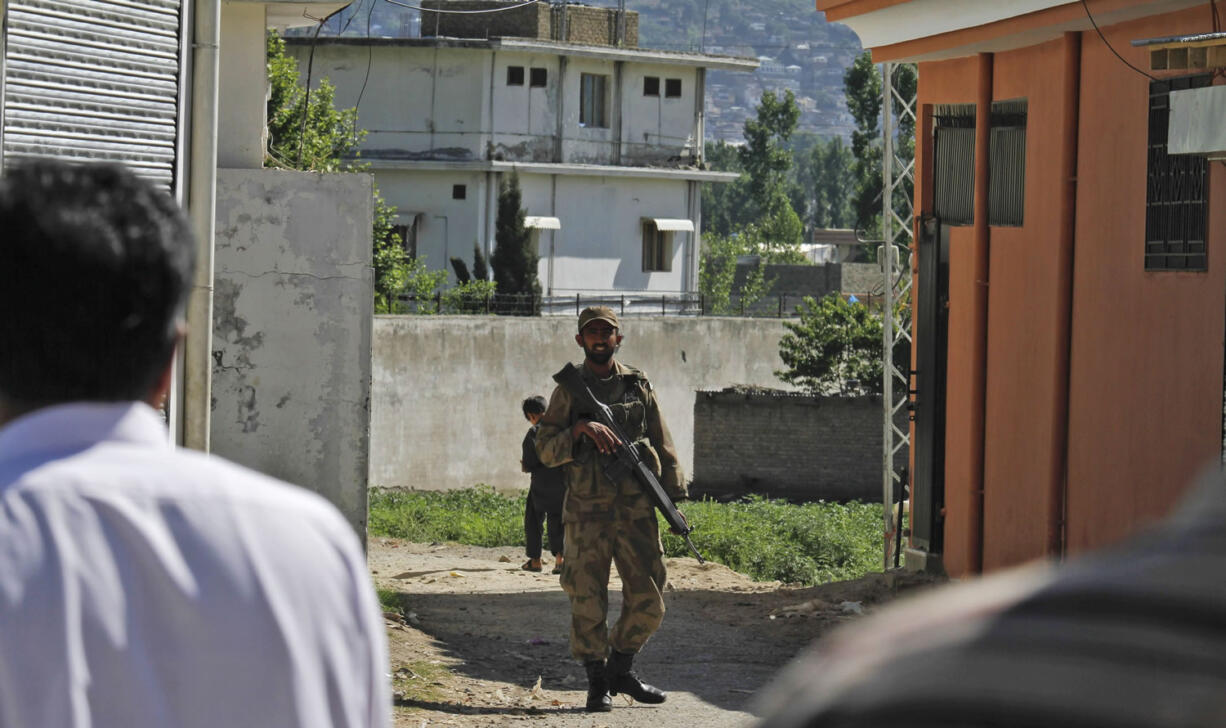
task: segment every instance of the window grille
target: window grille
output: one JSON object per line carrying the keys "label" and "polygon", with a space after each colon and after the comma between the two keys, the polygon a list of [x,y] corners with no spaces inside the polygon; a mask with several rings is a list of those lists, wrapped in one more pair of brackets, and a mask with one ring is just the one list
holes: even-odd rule
{"label": "window grille", "polygon": [[991,105],[990,127],[989,182],[989,224],[996,226],[1023,226],[1026,146],[1027,100],[1020,99],[996,102]]}
{"label": "window grille", "polygon": [[974,213],[973,198],[974,180],[975,124],[975,105],[938,105],[934,111],[934,212],[944,225],[969,225],[973,223]]}
{"label": "window grille", "polygon": [[1203,155],[1172,155],[1167,153],[1170,92],[1209,86],[1213,77],[1209,74],[1151,81],[1149,101],[1146,219],[1144,269],[1155,271],[1170,270],[1207,271],[1207,161]]}
{"label": "window grille", "polygon": [[608,127],[607,112],[607,89],[608,75],[581,74],[580,121],[581,126],[604,128]]}
{"label": "window grille", "polygon": [[508,86],[522,86],[524,83],[524,66],[507,66],[507,80],[506,82]]}
{"label": "window grille", "polygon": [[453,185],[452,195],[452,199],[457,200],[462,200],[466,199],[466,185],[462,184]]}
{"label": "window grille", "polygon": [[671,98],[681,97],[682,93],[682,83],[681,79],[671,78],[666,80],[665,96]]}
{"label": "window grille", "polygon": [[644,96],[654,96],[658,97],[660,94],[660,78],[658,77],[648,76],[644,78]]}
{"label": "window grille", "polygon": [[548,74],[546,68],[539,68],[535,67],[530,69],[530,87],[546,87]]}

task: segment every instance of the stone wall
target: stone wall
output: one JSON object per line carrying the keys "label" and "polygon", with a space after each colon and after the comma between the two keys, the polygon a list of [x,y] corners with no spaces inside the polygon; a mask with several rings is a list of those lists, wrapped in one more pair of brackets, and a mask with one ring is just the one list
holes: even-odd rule
{"label": "stone wall", "polygon": [[[520,4],[503,0],[424,0],[421,23],[423,36],[470,38],[512,37],[562,41],[588,45],[615,45],[617,34],[617,13],[615,9],[577,5],[551,6],[544,3],[528,4],[494,13],[436,13],[431,9],[464,10],[484,10],[502,8]],[[638,33],[638,12],[627,11],[624,47],[637,47]]]}
{"label": "stone wall", "polygon": [[[793,393],[728,389],[697,393],[694,410],[694,493],[722,497],[753,493],[802,501],[817,500],[880,500],[882,496],[882,406],[880,397],[818,397]],[[896,458],[895,469],[905,468],[906,458],[901,455]],[[905,429],[905,412],[897,421]]]}

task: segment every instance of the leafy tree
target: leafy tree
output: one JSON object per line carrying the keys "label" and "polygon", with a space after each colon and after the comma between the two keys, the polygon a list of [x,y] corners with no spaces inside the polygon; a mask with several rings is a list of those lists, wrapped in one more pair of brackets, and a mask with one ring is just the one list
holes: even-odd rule
{"label": "leafy tree", "polygon": [[[284,41],[272,30],[266,35],[266,53],[270,92],[267,110],[269,138],[264,165],[320,173],[359,170],[350,160],[366,132],[357,128],[357,109],[337,110],[334,105],[334,88],[327,79],[322,79],[318,88],[309,94],[299,81],[296,60],[286,55]],[[446,279],[445,271],[438,275],[426,272],[424,260],[410,258],[393,226],[397,208],[385,203],[376,186],[373,190],[372,258],[374,272],[374,307],[376,313],[397,313],[399,294],[407,293],[426,298]]]}
{"label": "leafy tree", "polygon": [[[702,185],[702,234],[715,233],[722,236],[728,236],[753,221],[748,204],[748,178],[743,174],[731,183],[706,183]],[[720,141],[706,143],[704,155],[707,165],[713,170],[743,173],[738,147]]]}
{"label": "leafy tree", "polygon": [[[759,228],[751,224],[747,226],[742,233],[734,236],[708,235],[703,238],[705,253],[700,261],[699,286],[707,311],[716,314],[731,313],[734,309],[751,306],[763,298],[776,281],[765,277],[765,264],[769,261],[761,255],[763,234]],[[734,291],[738,257],[745,255],[759,255],[759,262],[748,274],[742,285]],[[738,300],[736,307],[732,303],[732,297],[735,292]]]}
{"label": "leafy tree", "polygon": [[844,73],[844,84],[847,106],[856,123],[856,129],[852,134],[852,154],[855,159],[855,189],[852,202],[856,227],[875,235],[880,230],[881,196],[882,181],[881,174],[882,159],[879,123],[882,91],[880,75],[872,62],[870,51],[864,51]]}
{"label": "leafy tree", "polygon": [[858,391],[880,392],[882,373],[882,321],[862,304],[848,302],[837,294],[831,294],[819,300],[806,296],[798,309],[799,322],[784,322],[787,332],[780,341],[780,356],[787,368],[774,372],[782,381],[799,386],[813,394],[854,393]]}
{"label": "leafy tree", "polygon": [[[883,151],[881,141],[880,121],[883,92],[881,75],[872,63],[870,53],[865,50],[845,72],[844,82],[847,105],[858,127],[852,134],[852,153],[855,158],[856,187],[852,202],[857,227],[875,236],[880,234],[881,224],[883,184],[882,173]],[[916,92],[917,76],[914,65],[896,66],[892,81],[898,94],[893,99],[890,112],[895,120],[896,135],[894,139],[895,155],[905,163],[914,157],[914,120],[904,112],[898,97],[911,98]],[[892,201],[895,208],[900,210],[913,193],[908,181],[897,193],[900,198]]]}
{"label": "leafy tree", "polygon": [[471,314],[487,312],[498,285],[492,281],[477,279],[471,279],[460,283],[442,293],[441,300],[443,310],[449,313]]}
{"label": "leafy tree", "polygon": [[345,170],[349,166],[343,161],[354,152],[366,133],[357,127],[357,108],[337,110],[334,105],[335,88],[327,78],[321,79],[317,88],[309,92],[299,81],[297,61],[286,55],[284,40],[273,31],[268,31],[266,47],[270,92],[267,108],[269,139],[265,166],[276,166],[305,171],[336,172]]}
{"label": "leafy tree", "polygon": [[783,145],[795,129],[799,118],[799,110],[792,92],[787,90],[782,100],[772,91],[765,91],[756,109],[757,116],[746,121],[744,127],[745,144],[739,151],[739,159],[749,182],[749,196],[759,216],[773,211],[773,205],[781,192],[786,199],[788,173],[791,168],[791,155]]}
{"label": "leafy tree", "polygon": [[466,264],[460,257],[451,257],[449,261],[456,275],[457,283],[461,285],[470,281],[471,277]]}
{"label": "leafy tree", "polygon": [[495,223],[495,236],[496,246],[491,260],[496,285],[500,293],[513,294],[539,294],[540,288],[537,278],[538,257],[532,249],[531,231],[524,226],[525,212],[522,206],[522,197],[517,172],[513,171],[500,184],[497,215]]}
{"label": "leafy tree", "polygon": [[480,281],[489,281],[489,270],[486,259],[479,245],[474,241],[474,262],[472,272],[473,278]]}
{"label": "leafy tree", "polygon": [[850,151],[838,136],[825,143],[820,143],[812,148],[809,164],[814,189],[813,222],[816,228],[846,228],[854,225],[849,204],[850,198],[849,191],[854,183],[854,160]]}

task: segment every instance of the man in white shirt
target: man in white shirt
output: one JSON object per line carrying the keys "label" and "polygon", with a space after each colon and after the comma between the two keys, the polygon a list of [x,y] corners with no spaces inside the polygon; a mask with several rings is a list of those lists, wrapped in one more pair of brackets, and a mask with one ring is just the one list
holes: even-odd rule
{"label": "man in white shirt", "polygon": [[8,171],[0,184],[0,497],[0,727],[260,726],[387,726],[390,708],[385,638],[381,617],[358,540],[338,511],[319,496],[224,461],[172,447],[156,408],[165,398],[195,260],[189,227],[172,199],[119,166],[32,162]]}

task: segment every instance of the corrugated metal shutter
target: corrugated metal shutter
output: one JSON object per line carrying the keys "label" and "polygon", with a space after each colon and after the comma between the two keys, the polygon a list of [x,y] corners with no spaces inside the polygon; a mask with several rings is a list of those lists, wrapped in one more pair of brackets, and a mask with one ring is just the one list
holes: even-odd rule
{"label": "corrugated metal shutter", "polygon": [[993,102],[991,107],[990,130],[989,226],[1021,226],[1024,221],[1024,197],[1026,142],[1027,103],[1025,99]]}
{"label": "corrugated metal shutter", "polygon": [[175,187],[180,71],[180,21],[182,0],[9,0],[4,72],[5,88],[3,151],[6,164],[22,157],[49,157],[71,161],[119,161],[171,190]]}
{"label": "corrugated metal shutter", "polygon": [[933,110],[936,123],[934,134],[934,212],[944,225],[969,225],[973,223],[974,210],[973,206],[975,137],[975,105],[939,105]]}

